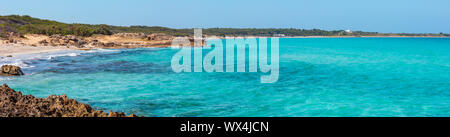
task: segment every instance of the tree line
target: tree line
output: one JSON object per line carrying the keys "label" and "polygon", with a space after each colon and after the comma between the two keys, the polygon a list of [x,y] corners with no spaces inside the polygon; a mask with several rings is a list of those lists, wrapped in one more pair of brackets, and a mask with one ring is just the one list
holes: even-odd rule
{"label": "tree line", "polygon": [[[148,26],[115,26],[102,24],[98,25],[82,24],[70,24],[54,21],[42,19],[34,18],[26,15],[22,16],[16,15],[10,15],[8,16],[0,16],[0,37],[7,37],[10,32],[13,32],[17,35],[22,36],[25,34],[35,34],[52,35],[56,34],[65,35],[90,36],[97,34],[110,35],[116,33],[143,33],[147,34],[156,33],[163,33],[175,36],[193,36],[193,29],[174,29],[165,27],[155,26],[150,27]],[[400,33],[382,33],[372,32],[354,31],[350,33],[343,30],[325,31],[327,30],[314,29],[306,30],[308,29],[285,28],[207,28],[203,30],[203,34],[207,35],[224,36],[272,36],[276,34],[282,34],[286,36],[390,36],[394,35],[399,36],[449,36],[449,34],[440,33],[438,34],[422,34]]]}

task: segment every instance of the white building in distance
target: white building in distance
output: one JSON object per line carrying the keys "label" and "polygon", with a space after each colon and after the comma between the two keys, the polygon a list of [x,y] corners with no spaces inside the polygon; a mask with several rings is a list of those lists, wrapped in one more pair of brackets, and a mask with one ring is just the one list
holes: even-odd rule
{"label": "white building in distance", "polygon": [[285,37],[287,35],[283,34],[273,34],[273,37]]}

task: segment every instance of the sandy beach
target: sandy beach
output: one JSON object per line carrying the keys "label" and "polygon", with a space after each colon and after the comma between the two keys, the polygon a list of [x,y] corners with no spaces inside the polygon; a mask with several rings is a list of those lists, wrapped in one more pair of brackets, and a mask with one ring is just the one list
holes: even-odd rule
{"label": "sandy beach", "polygon": [[30,46],[18,44],[4,44],[0,45],[0,56],[4,56],[13,55],[11,56],[22,54],[42,53],[47,52],[51,52],[65,50],[75,50],[75,48],[70,48],[63,46],[57,46],[59,47],[53,46]]}

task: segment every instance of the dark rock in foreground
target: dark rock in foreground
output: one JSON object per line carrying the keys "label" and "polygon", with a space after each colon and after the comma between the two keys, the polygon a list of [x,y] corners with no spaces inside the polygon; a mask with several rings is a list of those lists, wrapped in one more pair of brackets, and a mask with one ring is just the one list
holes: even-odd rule
{"label": "dark rock in foreground", "polygon": [[[73,99],[69,99],[66,95],[59,95],[61,96],[52,95],[46,98],[36,98],[31,95],[22,95],[22,93],[18,91],[15,91],[7,86],[8,85],[4,84],[0,88],[0,117],[127,117],[124,113],[119,113],[110,111],[109,113],[103,112],[104,111],[95,110],[86,104],[80,103]],[[133,113],[129,117],[136,117]]]}
{"label": "dark rock in foreground", "polygon": [[24,74],[21,69],[20,67],[12,65],[3,65],[1,68],[0,75],[7,76],[17,76],[24,75]]}

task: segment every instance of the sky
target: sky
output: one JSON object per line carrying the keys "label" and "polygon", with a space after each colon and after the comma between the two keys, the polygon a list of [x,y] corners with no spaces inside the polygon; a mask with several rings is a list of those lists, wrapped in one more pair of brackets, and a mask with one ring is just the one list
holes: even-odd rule
{"label": "sky", "polygon": [[278,28],[322,29],[327,30],[358,30],[374,32],[395,33],[450,33],[450,0],[220,0],[104,0],[0,0],[0,15],[28,15],[35,17],[69,23],[104,24],[126,26],[134,25],[159,26],[174,28]]}

